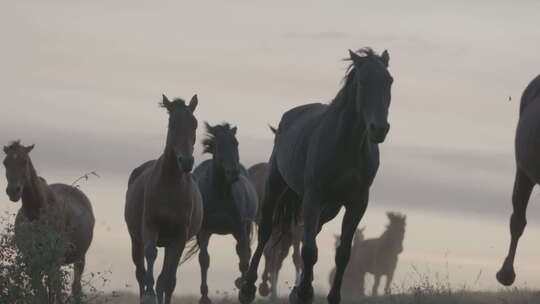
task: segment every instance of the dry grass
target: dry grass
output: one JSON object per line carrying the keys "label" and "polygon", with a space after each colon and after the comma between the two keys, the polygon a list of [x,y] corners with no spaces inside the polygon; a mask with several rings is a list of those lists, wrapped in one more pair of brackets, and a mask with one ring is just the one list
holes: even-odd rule
{"label": "dry grass", "polygon": [[[540,303],[540,291],[523,290],[517,289],[507,289],[496,292],[457,291],[449,293],[437,293],[432,291],[420,292],[413,294],[400,294],[382,297],[367,297],[360,299],[349,300],[343,299],[342,304],[444,304],[536,304]],[[138,303],[138,297],[130,293],[117,293],[109,299],[107,303],[120,304],[127,304]],[[223,297],[218,299],[213,299],[213,303],[218,304],[237,304],[236,294],[227,294]],[[194,304],[198,304],[198,298],[194,297],[177,297],[172,303]],[[315,304],[320,304],[327,303],[324,296],[316,298]],[[272,303],[268,300],[258,299],[253,304],[266,304]],[[287,299],[281,299],[277,304],[288,303]]]}

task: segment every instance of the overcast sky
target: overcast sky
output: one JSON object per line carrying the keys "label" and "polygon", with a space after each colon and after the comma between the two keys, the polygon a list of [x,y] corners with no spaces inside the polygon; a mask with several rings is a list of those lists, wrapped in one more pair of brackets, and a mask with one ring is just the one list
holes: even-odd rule
{"label": "overcast sky", "polygon": [[[148,159],[157,157],[164,147],[167,114],[157,106],[162,94],[188,99],[195,93],[199,95],[198,120],[214,123],[226,121],[239,126],[240,156],[246,165],[267,160],[272,146],[272,135],[266,124],[277,125],[283,112],[297,105],[314,101],[327,102],[335,96],[346,68],[347,50],[370,46],[379,52],[388,49],[390,54],[390,70],[394,78],[390,116],[391,129],[387,142],[382,145],[381,169],[374,186],[372,198],[380,209],[391,208],[412,214],[452,215],[457,218],[486,219],[502,235],[493,252],[481,252],[502,258],[506,250],[507,228],[513,172],[513,138],[521,93],[529,81],[540,72],[540,28],[538,17],[540,2],[536,1],[458,1],[192,1],[4,1],[0,10],[0,107],[0,142],[5,144],[14,139],[38,145],[32,154],[39,172],[48,180],[69,179],[95,169],[103,176],[89,194],[101,215],[118,212],[118,223],[110,223],[127,239],[120,217],[127,177],[131,169]],[[540,216],[540,208],[531,204],[530,223]],[[538,256],[540,246],[530,245],[522,251]],[[417,260],[428,259],[427,254],[416,251],[413,255]],[[378,226],[383,227],[384,216],[375,216]],[[204,159],[198,143],[196,161]],[[1,205],[16,208],[3,197]],[[538,272],[527,277],[540,282]],[[198,139],[202,139],[204,130],[198,129]],[[483,230],[482,225],[478,224],[470,229]]]}

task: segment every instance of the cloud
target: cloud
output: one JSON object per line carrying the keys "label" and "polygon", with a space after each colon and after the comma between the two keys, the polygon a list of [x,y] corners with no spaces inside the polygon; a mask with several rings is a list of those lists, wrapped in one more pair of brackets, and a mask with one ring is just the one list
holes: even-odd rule
{"label": "cloud", "polygon": [[[371,192],[371,200],[378,205],[406,212],[411,209],[487,218],[500,220],[508,218],[511,208],[510,200],[514,173],[512,154],[464,150],[452,150],[429,147],[399,146],[386,145],[382,148],[381,167]],[[48,129],[19,131],[24,144],[36,143],[36,149],[32,152],[35,165],[38,169],[49,170],[67,170],[84,173],[93,169],[104,174],[111,173],[116,176],[128,176],[131,170],[146,160],[158,157],[164,147],[165,133],[145,134],[128,133],[120,134],[103,134],[97,135]],[[248,137],[239,137],[241,162],[247,166],[260,162],[268,161],[273,145],[272,137],[264,139]],[[210,156],[201,154],[200,143],[196,143],[195,156],[198,163]],[[14,138],[7,138],[7,129],[1,129],[0,135],[3,145]],[[530,209],[531,216],[540,217],[540,209]],[[204,137],[200,134],[199,141]]]}

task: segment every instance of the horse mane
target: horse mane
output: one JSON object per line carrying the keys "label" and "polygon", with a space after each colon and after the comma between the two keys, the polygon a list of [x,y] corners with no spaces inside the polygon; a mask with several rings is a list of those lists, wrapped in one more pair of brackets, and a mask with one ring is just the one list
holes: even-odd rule
{"label": "horse mane", "polygon": [[13,140],[15,141],[11,141],[4,149],[4,151],[8,151],[21,149],[25,147],[22,145],[20,140]]}
{"label": "horse mane", "polygon": [[[353,62],[352,63],[352,58],[349,57],[342,60],[351,62],[346,70],[346,74],[341,82],[343,83],[342,87],[338,92],[335,98],[331,101],[330,105],[340,106],[344,104],[347,98],[343,98],[345,93],[347,92],[349,88],[353,87],[354,83],[354,78],[356,74],[357,70]],[[372,59],[377,58],[380,56],[374,51],[370,47],[366,47],[360,49],[355,52],[362,57]]]}
{"label": "horse mane", "polygon": [[215,144],[215,140],[219,133],[231,131],[233,129],[229,123],[223,123],[219,125],[213,126],[209,125],[206,121],[205,123],[206,131],[206,138],[202,141],[203,149],[203,153],[211,153],[214,149]]}
{"label": "horse mane", "polygon": [[[185,100],[184,100],[180,98],[174,98],[172,102],[171,100],[171,105],[175,106],[180,105],[184,106],[185,107],[187,106]],[[159,107],[167,109],[166,105],[162,102],[164,101],[160,101],[158,104]]]}

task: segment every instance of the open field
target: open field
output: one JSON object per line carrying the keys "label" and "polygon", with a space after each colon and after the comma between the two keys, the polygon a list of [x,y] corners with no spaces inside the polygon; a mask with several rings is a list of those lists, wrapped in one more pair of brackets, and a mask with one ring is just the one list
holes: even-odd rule
{"label": "open field", "polygon": [[[382,297],[367,297],[362,299],[348,300],[341,301],[344,304],[434,304],[536,304],[540,303],[540,291],[536,291],[515,289],[508,289],[495,292],[467,291],[459,291],[448,293],[431,292],[419,290],[416,294],[400,294]],[[111,299],[106,303],[119,304],[138,303],[137,295],[129,293],[119,293],[109,298]],[[220,299],[214,299],[212,303],[219,304],[228,304],[239,303],[236,299],[236,295],[232,294]],[[194,304],[198,304],[198,297],[177,297],[172,303]],[[327,303],[325,297],[321,296],[316,299],[315,303],[320,304]],[[253,303],[258,304],[268,304],[272,302],[266,300],[258,299]],[[282,299],[277,303],[288,303],[287,299]]]}

